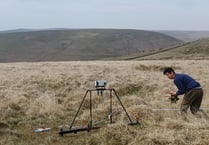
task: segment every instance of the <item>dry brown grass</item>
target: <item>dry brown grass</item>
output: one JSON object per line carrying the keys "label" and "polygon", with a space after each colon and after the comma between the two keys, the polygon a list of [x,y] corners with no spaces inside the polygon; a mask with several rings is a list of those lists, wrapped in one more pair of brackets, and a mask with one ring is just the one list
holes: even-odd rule
{"label": "dry brown grass", "polygon": [[[186,144],[199,145],[205,145],[209,144],[208,138],[209,136],[209,119],[206,114],[209,114],[207,110],[198,117],[194,116],[190,113],[185,117],[182,117],[178,111],[154,111],[153,108],[179,108],[181,100],[176,104],[171,104],[166,97],[168,92],[176,89],[172,81],[168,80],[162,73],[162,67],[171,66],[175,68],[177,72],[188,73],[200,82],[204,88],[204,98],[202,103],[202,107],[209,108],[209,97],[208,93],[209,83],[209,60],[182,61],[174,60],[168,61],[104,61],[70,62],[14,63],[1,63],[0,66],[0,117],[0,144],[9,145],[54,145],[69,144],[114,145],[122,144],[127,145],[145,144],[154,145],[182,145]],[[93,94],[93,115],[94,123],[104,126],[101,129],[92,131],[90,133],[84,132],[76,134],[72,134],[61,137],[57,134],[59,130],[58,126],[63,125],[69,125],[71,122],[86,90],[94,88],[94,80],[103,79],[108,81],[108,88],[115,88],[121,96],[121,99],[132,119],[139,119],[142,125],[132,126],[127,126],[128,120],[117,99],[113,96],[113,118],[114,124],[109,124],[108,116],[109,106],[108,93],[105,93],[103,97],[99,97]],[[76,125],[81,125],[89,121],[89,101],[87,98],[76,120]],[[49,127],[53,129],[49,132],[43,133],[34,133],[33,130],[39,127]]]}

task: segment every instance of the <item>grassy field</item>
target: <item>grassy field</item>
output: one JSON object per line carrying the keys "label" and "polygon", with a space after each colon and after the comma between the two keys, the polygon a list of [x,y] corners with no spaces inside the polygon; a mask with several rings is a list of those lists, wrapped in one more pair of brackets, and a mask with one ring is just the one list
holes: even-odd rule
{"label": "grassy field", "polygon": [[[180,97],[180,101],[176,104],[171,105],[168,99],[168,94],[170,90],[177,90],[172,81],[163,76],[162,69],[167,66],[172,66],[177,72],[186,73],[190,75],[201,83],[204,89],[204,96],[201,108],[209,108],[209,70],[209,60],[154,60],[152,61],[89,61],[83,62],[79,61],[65,62],[16,63],[0,63],[0,117],[0,144],[5,145],[62,145],[66,144],[85,145],[136,145],[140,144],[145,145],[209,145],[209,130],[209,111],[205,110],[199,117],[194,116],[189,112],[186,117],[181,116],[179,111],[156,111],[157,108],[170,108],[179,109],[182,97]],[[66,135],[62,137],[58,134],[60,126],[66,126],[70,124],[81,102],[81,100],[86,90],[94,88],[94,80],[104,79],[108,81],[107,88],[115,88],[120,96],[122,102],[133,120],[139,119],[141,124],[136,126],[127,126],[128,119],[115,97],[113,97],[113,124],[109,124],[108,115],[109,106],[108,93],[104,93],[102,98],[93,93],[93,123],[102,126],[99,130],[94,130],[90,132],[84,132]],[[89,120],[89,98],[84,103],[84,105],[76,120],[75,125],[85,125]],[[51,127],[50,132],[35,133],[34,130],[40,127]]]}

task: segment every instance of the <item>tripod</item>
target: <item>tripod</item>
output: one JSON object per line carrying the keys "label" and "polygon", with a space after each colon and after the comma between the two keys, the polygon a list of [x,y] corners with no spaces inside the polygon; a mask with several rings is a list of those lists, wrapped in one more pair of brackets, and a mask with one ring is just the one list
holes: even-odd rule
{"label": "tripod", "polygon": [[[62,129],[61,128],[59,133],[62,137],[64,134],[71,133],[76,133],[82,131],[88,131],[88,132],[93,129],[97,129],[101,127],[97,126],[93,126],[92,121],[93,123],[92,114],[92,92],[97,92],[98,96],[100,92],[101,96],[102,95],[104,91],[109,91],[110,103],[110,110],[109,115],[110,123],[113,123],[112,114],[112,102],[113,94],[114,94],[122,107],[127,116],[129,120],[128,126],[129,125],[135,125],[140,123],[138,121],[134,122],[133,122],[125,108],[120,99],[115,89],[110,89],[100,88],[96,88],[98,89],[87,90],[78,109],[69,128],[69,130],[64,130]],[[90,120],[87,126],[85,127],[73,128],[74,123],[77,116],[88,94],[89,94],[90,100],[90,106],[89,110]]]}

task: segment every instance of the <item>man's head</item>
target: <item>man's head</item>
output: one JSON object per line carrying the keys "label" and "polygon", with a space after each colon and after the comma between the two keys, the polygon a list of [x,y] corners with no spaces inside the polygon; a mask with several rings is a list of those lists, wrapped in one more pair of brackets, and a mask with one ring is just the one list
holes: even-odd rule
{"label": "man's head", "polygon": [[164,69],[163,74],[165,75],[170,79],[174,79],[175,75],[175,71],[170,67],[168,67]]}

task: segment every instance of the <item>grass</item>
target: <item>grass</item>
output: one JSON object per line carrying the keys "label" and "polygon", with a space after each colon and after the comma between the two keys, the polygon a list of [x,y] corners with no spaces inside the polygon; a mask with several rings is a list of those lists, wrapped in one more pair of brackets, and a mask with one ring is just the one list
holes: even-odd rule
{"label": "grass", "polygon": [[[173,83],[162,74],[161,69],[166,66],[173,66],[177,72],[185,73],[189,74],[201,83],[205,92],[202,104],[202,107],[208,107],[208,93],[209,83],[207,79],[209,75],[208,70],[209,60],[169,60],[165,61],[159,60],[157,61],[95,61],[81,62],[77,61],[73,62],[50,62],[28,63],[1,63],[0,78],[0,100],[0,113],[1,117],[0,124],[0,144],[11,145],[20,145],[24,144],[33,145],[39,144],[46,145],[74,144],[103,145],[114,145],[118,144],[131,145],[144,144],[163,145],[167,144],[178,145],[194,144],[195,145],[204,145],[208,144],[208,124],[209,120],[207,116],[209,112],[205,109],[205,114],[200,114],[200,117],[193,116],[190,111],[186,117],[182,117],[178,111],[154,111],[153,108],[179,108],[182,96],[177,104],[171,104],[166,96],[169,90],[177,90]],[[109,114],[109,95],[106,91],[103,97],[97,96],[97,94],[93,94],[93,123],[103,126],[98,130],[94,130],[90,132],[82,132],[75,134],[69,134],[62,137],[58,135],[60,125],[66,126],[70,124],[81,102],[83,96],[86,90],[94,88],[94,80],[101,79],[108,80],[107,88],[115,88],[119,95],[122,102],[130,116],[135,121],[137,118],[141,124],[136,126],[127,126],[129,121],[118,101],[113,95],[113,124],[109,124],[108,116]],[[75,122],[75,126],[89,121],[89,98],[88,96]],[[35,133],[34,130],[40,127],[51,127],[50,132]]]}

